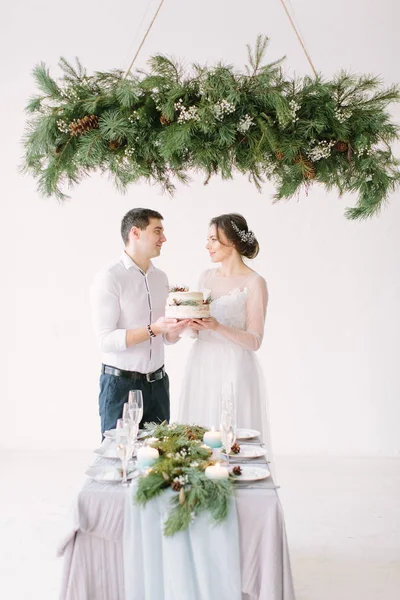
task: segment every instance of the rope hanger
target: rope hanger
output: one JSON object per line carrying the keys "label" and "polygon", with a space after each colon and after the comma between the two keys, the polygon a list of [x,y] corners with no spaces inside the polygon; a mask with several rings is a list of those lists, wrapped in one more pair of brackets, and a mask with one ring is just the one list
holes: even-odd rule
{"label": "rope hanger", "polygon": [[[313,63],[311,57],[295,23],[287,7],[285,0],[280,0],[285,12],[294,31],[303,50],[309,64],[316,78],[317,77],[317,73]],[[138,48],[130,65],[125,74],[125,78],[129,75],[138,56],[153,25],[163,5],[165,0],[161,0],[150,24]]]}

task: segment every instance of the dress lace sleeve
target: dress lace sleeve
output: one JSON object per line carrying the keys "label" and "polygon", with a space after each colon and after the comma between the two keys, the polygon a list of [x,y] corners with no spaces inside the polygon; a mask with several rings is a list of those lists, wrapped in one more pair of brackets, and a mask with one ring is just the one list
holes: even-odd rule
{"label": "dress lace sleeve", "polygon": [[260,275],[252,278],[247,284],[248,294],[246,306],[246,330],[241,330],[221,324],[220,323],[216,331],[231,341],[248,350],[252,351],[256,351],[260,348],[263,338],[268,299],[268,292],[266,282]]}

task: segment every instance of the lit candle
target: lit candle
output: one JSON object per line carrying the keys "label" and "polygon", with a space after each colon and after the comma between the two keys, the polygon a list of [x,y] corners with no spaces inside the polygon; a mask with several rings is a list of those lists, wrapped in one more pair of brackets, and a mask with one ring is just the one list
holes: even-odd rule
{"label": "lit candle", "polygon": [[205,470],[205,474],[207,478],[216,480],[219,479],[228,479],[229,475],[228,469],[225,467],[221,467],[220,463],[216,463],[216,465],[214,466],[208,466]]}
{"label": "lit candle", "polygon": [[215,431],[215,429],[213,425],[211,429],[211,430],[204,433],[203,440],[206,445],[212,448],[216,448],[221,447],[222,443],[221,439],[221,435],[220,431]]}
{"label": "lit candle", "polygon": [[137,459],[138,465],[142,468],[148,467],[152,465],[159,457],[159,453],[157,449],[150,446],[143,446],[137,450]]}

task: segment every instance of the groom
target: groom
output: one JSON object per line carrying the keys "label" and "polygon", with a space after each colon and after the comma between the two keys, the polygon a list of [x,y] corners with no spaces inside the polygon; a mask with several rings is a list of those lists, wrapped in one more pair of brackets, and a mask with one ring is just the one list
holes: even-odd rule
{"label": "groom", "polygon": [[142,423],[168,421],[170,415],[169,380],[164,368],[164,343],[175,343],[188,322],[164,318],[164,312],[169,288],[166,274],[154,266],[151,259],[159,256],[165,240],[162,215],[150,209],[136,208],[129,211],[122,219],[121,234],[125,247],[118,261],[98,274],[91,289],[91,302],[95,329],[102,353],[102,367],[100,381],[99,410],[101,419],[101,432],[115,427],[118,418],[122,416],[123,406],[128,400],[129,390],[142,390],[144,407]]}

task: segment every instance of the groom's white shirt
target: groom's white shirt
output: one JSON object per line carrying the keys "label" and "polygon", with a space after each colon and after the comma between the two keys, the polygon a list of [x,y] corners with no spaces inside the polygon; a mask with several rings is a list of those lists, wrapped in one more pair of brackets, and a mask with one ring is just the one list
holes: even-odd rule
{"label": "groom's white shirt", "polygon": [[145,327],[164,315],[169,286],[166,274],[150,263],[147,272],[143,272],[124,251],[118,261],[97,275],[91,289],[91,301],[94,325],[102,353],[102,362],[107,365],[126,370],[147,373],[155,371],[164,364],[164,344],[163,335],[152,338],[129,348],[126,347],[126,330]]}

